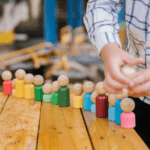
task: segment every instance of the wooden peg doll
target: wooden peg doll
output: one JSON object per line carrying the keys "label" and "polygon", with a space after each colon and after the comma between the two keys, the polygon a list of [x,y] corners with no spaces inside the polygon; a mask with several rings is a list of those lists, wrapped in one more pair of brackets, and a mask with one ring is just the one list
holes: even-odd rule
{"label": "wooden peg doll", "polygon": [[12,77],[12,73],[9,71],[4,71],[2,74],[2,79],[4,80],[3,85],[3,91],[5,95],[9,95],[12,94],[12,80],[11,82]]}
{"label": "wooden peg doll", "polygon": [[110,94],[108,98],[109,103],[108,114],[108,120],[113,121],[115,121],[115,104],[117,100],[116,96],[114,94]]}
{"label": "wooden peg doll", "polygon": [[122,100],[121,105],[121,109],[124,111],[121,115],[121,127],[126,128],[134,128],[135,126],[135,115],[132,111],[134,110],[135,106],[135,102],[130,98],[126,98]]}
{"label": "wooden peg doll", "polygon": [[44,84],[42,89],[44,94],[43,97],[43,102],[51,102],[51,100],[52,94],[51,96],[52,90],[52,85],[49,83],[45,83],[47,84]]}
{"label": "wooden peg doll", "polygon": [[131,67],[126,65],[127,66],[123,66],[121,69],[121,72],[127,77],[131,79],[134,77],[135,77],[136,73],[136,72],[135,68]]}
{"label": "wooden peg doll", "polygon": [[94,103],[91,101],[91,97],[93,90],[94,92],[94,83],[90,81],[88,81],[83,84],[83,89],[85,93],[83,96],[83,100],[84,110],[91,110],[91,105]]}
{"label": "wooden peg doll", "polygon": [[12,80],[12,87],[13,87],[12,91],[12,95],[15,96],[16,96],[16,81],[19,79],[16,78]]}
{"label": "wooden peg doll", "polygon": [[34,81],[33,81],[35,85],[34,92],[35,90],[35,100],[38,101],[42,101],[43,99],[43,93],[42,86],[43,88],[44,79],[41,75],[37,75],[34,77]]}
{"label": "wooden peg doll", "polygon": [[123,93],[119,94],[115,94],[115,95],[117,99],[117,100],[115,104],[115,120],[117,124],[121,124],[121,115],[123,112],[123,110],[121,108],[121,103],[122,99],[126,98],[127,96],[128,98],[128,93],[127,89],[123,89]]}
{"label": "wooden peg doll", "polygon": [[107,118],[108,116],[108,97],[106,94],[105,96],[106,92],[103,88],[103,82],[100,82],[96,84],[95,90],[98,94],[98,96],[96,98],[96,116],[102,118]]}
{"label": "wooden peg doll", "polygon": [[91,111],[92,113],[96,113],[96,98],[98,94],[97,92],[93,92],[91,96],[91,100],[93,103],[91,106]]}
{"label": "wooden peg doll", "polygon": [[52,84],[52,89],[53,91],[51,99],[53,104],[58,105],[58,92],[59,86],[58,81],[54,81]]}
{"label": "wooden peg doll", "polygon": [[25,97],[24,96],[25,90],[24,92],[25,89],[24,88],[25,86],[24,77],[26,74],[26,72],[22,69],[20,69],[15,72],[15,76],[18,80],[16,82],[16,97],[21,98]]}
{"label": "wooden peg doll", "polygon": [[69,83],[69,78],[65,75],[61,75],[60,77],[59,75],[57,82],[58,80],[59,87],[60,85],[58,92],[58,105],[61,107],[65,107],[70,106],[69,88],[67,87]]}
{"label": "wooden peg doll", "polygon": [[25,96],[24,94],[25,99],[34,99],[35,95],[34,92],[34,83],[33,85],[34,76],[32,74],[28,73],[29,74],[26,74],[24,78],[25,84]]}
{"label": "wooden peg doll", "polygon": [[76,108],[82,108],[83,106],[83,97],[81,95],[83,91],[82,86],[82,84],[78,83],[76,83],[73,87],[73,92],[75,95],[73,98],[73,107]]}

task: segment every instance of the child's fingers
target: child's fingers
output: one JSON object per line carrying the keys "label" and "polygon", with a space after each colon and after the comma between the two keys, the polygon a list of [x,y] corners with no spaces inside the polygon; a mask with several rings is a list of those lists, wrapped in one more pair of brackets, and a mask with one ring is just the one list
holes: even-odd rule
{"label": "child's fingers", "polygon": [[105,80],[107,85],[111,88],[117,90],[123,90],[121,89],[125,88],[125,84],[123,84],[119,82],[118,82],[112,78],[110,74],[108,72],[107,75],[105,79],[107,80]]}
{"label": "child's fingers", "polygon": [[141,84],[143,84],[149,80],[150,80],[150,74],[149,76],[150,69],[145,69],[147,70],[144,70],[140,72],[132,79],[131,80],[133,84],[129,86],[131,87]]}
{"label": "child's fingers", "polygon": [[131,92],[132,90],[134,94],[143,94],[141,95],[145,94],[144,96],[146,96],[146,93],[148,93],[150,90],[150,81],[145,82],[144,84],[140,84],[136,86],[135,85],[132,89],[131,87]]}
{"label": "child's fingers", "polygon": [[130,79],[122,74],[120,70],[120,67],[116,65],[113,67],[111,67],[115,69],[113,71],[112,69],[110,70],[112,78],[117,81],[123,84],[125,84],[129,85],[130,81]]}
{"label": "child's fingers", "polygon": [[103,85],[104,90],[108,92],[108,93],[117,94],[121,94],[122,92],[122,90],[116,90],[108,86],[106,82],[104,80]]}

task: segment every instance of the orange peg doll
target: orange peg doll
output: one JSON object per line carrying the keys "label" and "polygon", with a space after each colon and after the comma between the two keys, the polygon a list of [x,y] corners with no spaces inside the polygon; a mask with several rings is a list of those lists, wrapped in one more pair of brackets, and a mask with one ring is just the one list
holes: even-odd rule
{"label": "orange peg doll", "polygon": [[25,97],[24,96],[24,88],[25,86],[24,77],[26,74],[26,72],[22,69],[20,69],[15,72],[15,76],[18,80],[16,82],[16,97],[21,98]]}
{"label": "orange peg doll", "polygon": [[73,87],[73,92],[75,95],[73,98],[73,107],[76,108],[82,108],[83,106],[83,97],[81,95],[83,91],[82,86],[82,84],[76,83]]}
{"label": "orange peg doll", "polygon": [[16,81],[19,79],[16,78],[12,80],[12,87],[13,87],[12,91],[12,95],[15,96],[16,96]]}
{"label": "orange peg doll", "polygon": [[126,98],[122,100],[121,105],[121,109],[124,111],[121,115],[121,127],[126,128],[134,128],[135,126],[135,115],[132,111],[134,110],[135,106],[135,102],[130,98]]}
{"label": "orange peg doll", "polygon": [[25,84],[25,93],[24,97],[27,99],[33,99],[35,96],[34,91],[34,87],[33,83],[34,77],[33,75],[29,73],[30,74],[26,74],[24,78]]}
{"label": "orange peg doll", "polygon": [[96,98],[98,94],[97,92],[93,92],[91,96],[91,100],[93,103],[91,106],[91,111],[92,113],[96,113]]}
{"label": "orange peg doll", "polygon": [[2,79],[4,80],[3,85],[3,91],[5,95],[9,95],[12,94],[12,80],[11,82],[12,77],[12,73],[9,71],[4,71],[2,74]]}

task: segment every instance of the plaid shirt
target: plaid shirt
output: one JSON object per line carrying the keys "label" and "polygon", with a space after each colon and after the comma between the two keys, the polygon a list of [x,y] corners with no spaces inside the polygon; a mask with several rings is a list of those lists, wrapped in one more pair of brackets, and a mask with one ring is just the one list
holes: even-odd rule
{"label": "plaid shirt", "polygon": [[[122,0],[89,0],[87,4],[86,14],[85,15],[83,19],[90,39],[98,53],[99,54],[104,46],[108,43],[114,42],[117,43],[120,48],[122,48],[118,33],[120,26],[118,22],[118,14],[122,8],[123,4]],[[144,62],[136,67],[136,71],[140,71],[148,67],[149,67],[150,63],[150,0],[126,0],[125,15],[126,28],[127,36],[128,40],[126,50],[129,54],[135,57],[142,57],[144,60]],[[148,97],[140,97],[141,100],[148,104],[150,104],[150,96],[146,96]]]}

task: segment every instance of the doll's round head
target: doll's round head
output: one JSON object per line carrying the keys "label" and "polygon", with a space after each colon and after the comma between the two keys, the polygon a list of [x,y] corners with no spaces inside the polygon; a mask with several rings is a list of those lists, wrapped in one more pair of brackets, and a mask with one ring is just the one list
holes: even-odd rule
{"label": "doll's round head", "polygon": [[108,98],[109,104],[109,106],[115,106],[115,104],[117,100],[116,96],[114,95],[116,94],[110,94]]}
{"label": "doll's round head", "polygon": [[99,82],[96,84],[95,90],[99,95],[103,95],[107,92],[103,89],[103,82]]}
{"label": "doll's round head", "polygon": [[16,78],[12,80],[12,86],[15,90],[16,86],[16,81],[19,79]]}
{"label": "doll's round head", "polygon": [[81,95],[83,91],[82,84],[78,83],[76,83],[73,87],[73,92],[76,96],[80,96]]}
{"label": "doll's round head", "polygon": [[121,69],[122,74],[123,74],[127,77],[131,79],[132,78],[136,75],[136,71],[135,68],[128,66],[123,66]]}
{"label": "doll's round head", "polygon": [[121,102],[121,109],[125,112],[132,112],[134,110],[135,106],[135,102],[130,98],[124,98]]}
{"label": "doll's round head", "polygon": [[47,83],[43,85],[42,89],[44,94],[48,94],[52,93],[52,85],[49,83]]}
{"label": "doll's round head", "polygon": [[94,90],[94,83],[90,81],[86,81],[83,85],[83,89],[85,93],[92,93]]}
{"label": "doll's round head", "polygon": [[128,90],[125,88],[124,88],[122,93],[120,94],[115,94],[116,98],[119,99],[123,99],[128,97]]}
{"label": "doll's round head", "polygon": [[30,84],[32,84],[34,79],[34,76],[31,74],[29,73],[25,75],[24,79],[25,83]]}
{"label": "doll's round head", "polygon": [[96,98],[98,94],[97,92],[93,92],[91,96],[91,101],[94,103],[96,103]]}
{"label": "doll's round head", "polygon": [[26,75],[26,72],[22,69],[18,69],[15,73],[15,77],[19,80],[23,80],[25,75]]}
{"label": "doll's round head", "polygon": [[59,79],[57,80],[60,87],[63,87],[68,86],[69,82],[69,78],[65,75],[61,75],[57,78]]}
{"label": "doll's round head", "polygon": [[58,81],[54,81],[52,84],[52,88],[54,92],[58,92],[59,86]]}
{"label": "doll's round head", "polygon": [[44,83],[44,79],[43,76],[39,75],[36,75],[34,78],[33,83],[34,81],[34,84],[38,86],[38,85],[42,85]]}
{"label": "doll's round head", "polygon": [[8,71],[4,71],[2,74],[2,79],[5,81],[13,79],[12,78],[12,73],[11,72],[7,70]]}

